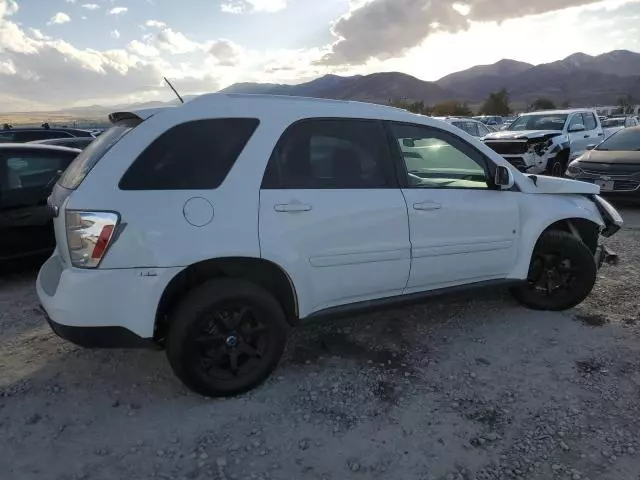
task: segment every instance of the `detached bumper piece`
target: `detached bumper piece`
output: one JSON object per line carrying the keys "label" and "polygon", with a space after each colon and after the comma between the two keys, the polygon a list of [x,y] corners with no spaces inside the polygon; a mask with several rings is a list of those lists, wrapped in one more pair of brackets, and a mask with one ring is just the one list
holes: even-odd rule
{"label": "detached bumper piece", "polygon": [[603,265],[618,265],[620,261],[619,256],[614,252],[609,249],[604,245],[600,245],[597,249],[595,259],[599,270]]}
{"label": "detached bumper piece", "polygon": [[44,314],[47,322],[55,334],[61,338],[81,347],[92,348],[158,348],[152,339],[148,339],[142,338],[125,328],[112,326],[108,327],[82,327],[62,325],[53,321],[42,307],[40,309]]}

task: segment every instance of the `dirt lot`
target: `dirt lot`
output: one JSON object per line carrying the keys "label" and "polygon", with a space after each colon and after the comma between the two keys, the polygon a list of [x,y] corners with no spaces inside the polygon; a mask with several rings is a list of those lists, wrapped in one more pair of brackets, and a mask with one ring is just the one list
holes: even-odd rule
{"label": "dirt lot", "polygon": [[209,400],[189,393],[173,376],[161,351],[87,351],[67,344],[50,333],[36,307],[33,272],[22,273],[0,280],[0,478],[4,479],[350,479],[640,479],[640,302],[640,214],[633,225],[608,242],[622,257],[621,265],[603,270],[596,290],[585,304],[565,314],[531,312],[518,307],[505,292],[479,293],[434,300],[423,306],[304,327],[296,331],[286,358],[270,381],[255,391],[237,399]]}

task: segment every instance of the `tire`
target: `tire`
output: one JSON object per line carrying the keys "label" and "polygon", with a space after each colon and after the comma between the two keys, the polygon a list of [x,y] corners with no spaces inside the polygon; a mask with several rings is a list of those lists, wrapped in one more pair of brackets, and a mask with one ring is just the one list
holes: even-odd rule
{"label": "tire", "polygon": [[564,177],[567,168],[568,154],[564,152],[560,152],[554,159],[550,160],[547,166],[546,174],[550,176],[560,177]]}
{"label": "tire", "polygon": [[171,317],[166,344],[167,357],[176,376],[190,389],[199,394],[210,397],[235,396],[253,389],[264,381],[275,369],[283,353],[286,344],[289,327],[282,308],[272,295],[261,287],[248,281],[222,278],[209,281],[189,292],[181,302]]}
{"label": "tire", "polygon": [[523,305],[535,310],[560,311],[570,309],[581,303],[590,293],[596,283],[597,268],[593,253],[580,239],[569,233],[561,231],[550,231],[543,234],[538,241],[534,250],[526,283],[511,289],[513,296]]}

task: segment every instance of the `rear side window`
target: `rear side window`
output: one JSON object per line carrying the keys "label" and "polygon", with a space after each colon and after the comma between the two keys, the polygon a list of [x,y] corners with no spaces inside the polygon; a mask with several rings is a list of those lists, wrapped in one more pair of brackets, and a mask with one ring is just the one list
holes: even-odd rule
{"label": "rear side window", "polygon": [[140,118],[135,118],[119,122],[96,139],[89,144],[89,146],[80,153],[66,170],[58,183],[61,186],[67,189],[76,189],[91,170],[106,153],[107,151],[136,126],[142,122]]}
{"label": "rear side window", "polygon": [[595,118],[593,114],[588,112],[587,113],[583,113],[583,116],[586,130],[593,130],[597,128],[597,123]]}
{"label": "rear side window", "polygon": [[71,136],[71,135],[63,131],[48,130],[44,129],[43,130],[21,131],[15,132],[14,142],[27,142],[41,140],[45,139],[62,138],[66,138]]}
{"label": "rear side window", "polygon": [[168,130],[153,142],[134,162],[121,179],[119,186],[124,190],[146,190],[213,189],[220,186],[259,124],[259,119],[241,118],[199,120],[183,123]]}

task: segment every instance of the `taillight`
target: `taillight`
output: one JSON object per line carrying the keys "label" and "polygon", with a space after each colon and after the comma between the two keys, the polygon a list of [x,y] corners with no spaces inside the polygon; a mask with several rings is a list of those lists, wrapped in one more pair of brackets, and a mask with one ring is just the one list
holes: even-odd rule
{"label": "taillight", "polygon": [[66,224],[67,242],[72,266],[80,268],[97,268],[112,242],[114,232],[119,222],[119,217],[117,213],[106,212],[74,211],[66,211]]}

